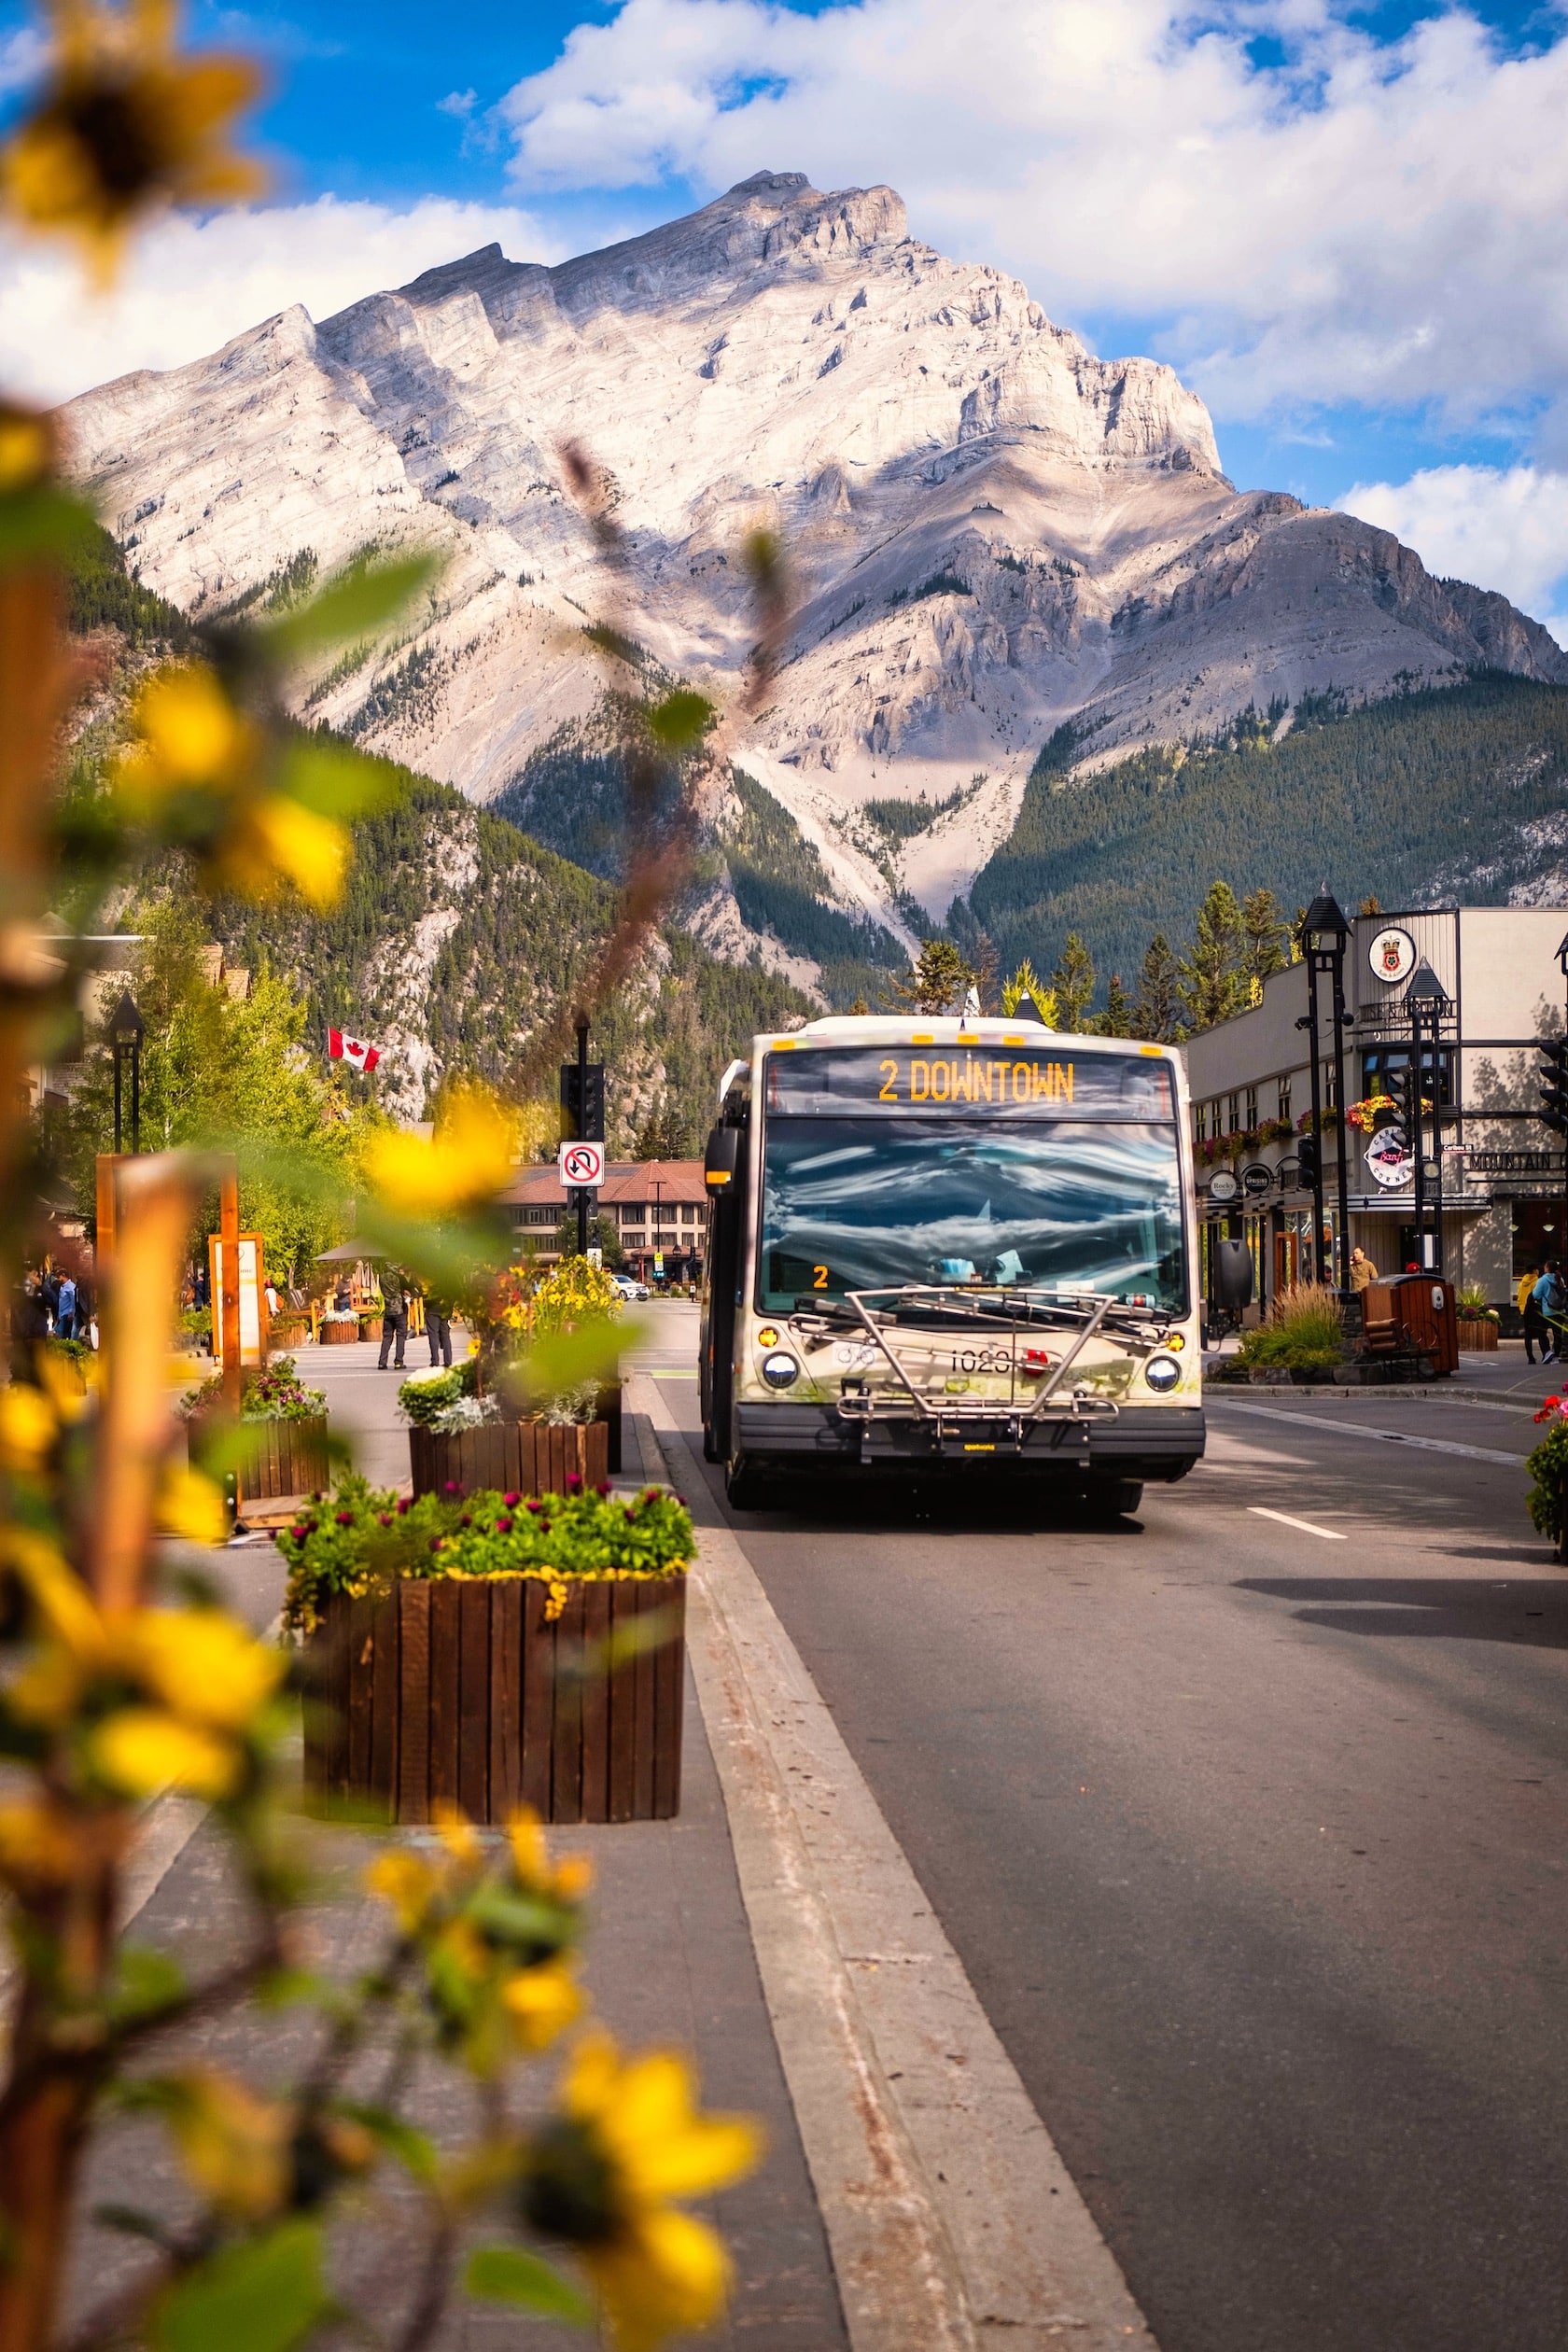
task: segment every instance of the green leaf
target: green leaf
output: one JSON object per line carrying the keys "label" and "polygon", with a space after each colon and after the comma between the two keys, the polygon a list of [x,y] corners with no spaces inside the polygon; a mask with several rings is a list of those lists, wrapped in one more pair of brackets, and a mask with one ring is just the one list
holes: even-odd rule
{"label": "green leaf", "polygon": [[153,2340],[161,2352],[291,2352],[329,2307],[324,2281],[322,2232],[317,2222],[297,2219],[286,2221],[263,2236],[225,2248],[187,2275],[166,2297],[154,2317]]}
{"label": "green leaf", "polygon": [[55,485],[46,483],[0,498],[0,571],[35,561],[41,556],[66,556],[96,539],[98,526],[91,511],[81,500]]}
{"label": "green leaf", "polygon": [[696,749],[716,716],[714,706],[708,699],[693,690],[676,689],[649,709],[649,728],[660,748],[673,756]]}
{"label": "green leaf", "polygon": [[469,2259],[464,2276],[465,2292],[474,2300],[504,2302],[585,2328],[595,2325],[595,2313],[585,2298],[541,2259],[520,2247],[494,2247],[475,2249]]}
{"label": "green leaf", "polygon": [[139,2023],[177,2006],[186,1995],[187,1982],[183,1970],[170,1955],[146,1947],[123,1944],[117,1953],[116,1978],[107,2006],[110,2018],[119,2026]]}
{"label": "green leaf", "polygon": [[363,2127],[387,2153],[399,2161],[412,2177],[423,2182],[434,2181],[438,2169],[437,2150],[428,2136],[386,2108],[373,2105],[340,2102],[335,2110]]}
{"label": "green leaf", "polygon": [[280,790],[320,815],[346,819],[393,805],[400,797],[402,786],[398,770],[389,763],[363,754],[344,743],[300,732],[289,739],[276,772]]}
{"label": "green leaf", "polygon": [[317,595],[257,632],[278,657],[288,661],[350,640],[372,637],[389,624],[435,577],[439,566],[431,556],[417,556],[352,564],[327,582]]}

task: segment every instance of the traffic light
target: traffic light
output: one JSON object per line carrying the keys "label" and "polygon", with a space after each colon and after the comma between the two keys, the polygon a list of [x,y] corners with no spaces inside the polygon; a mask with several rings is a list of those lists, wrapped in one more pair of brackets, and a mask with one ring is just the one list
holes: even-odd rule
{"label": "traffic light", "polygon": [[[605,1066],[589,1064],[581,1073],[576,1061],[560,1066],[560,1096],[564,1141],[603,1141],[605,1137]],[[586,1104],[579,1104],[579,1075],[586,1075]]]}
{"label": "traffic light", "polygon": [[1421,1106],[1416,1062],[1407,1058],[1400,1067],[1391,1070],[1388,1075],[1388,1090],[1395,1101],[1397,1122],[1403,1127],[1410,1148],[1414,1150]]}
{"label": "traffic light", "polygon": [[1306,1134],[1301,1137],[1298,1147],[1298,1183],[1302,1189],[1312,1190],[1320,1180],[1321,1167],[1321,1146],[1317,1135]]}
{"label": "traffic light", "polygon": [[1539,1076],[1540,1117],[1543,1124],[1558,1135],[1568,1135],[1568,1039],[1549,1040],[1541,1046],[1541,1065]]}

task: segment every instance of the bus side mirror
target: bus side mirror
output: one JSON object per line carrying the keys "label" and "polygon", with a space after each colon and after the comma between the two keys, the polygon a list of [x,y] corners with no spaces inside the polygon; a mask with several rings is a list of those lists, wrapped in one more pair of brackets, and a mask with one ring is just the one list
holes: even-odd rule
{"label": "bus side mirror", "polygon": [[710,1200],[721,1200],[734,1188],[739,1159],[741,1130],[735,1127],[720,1124],[712,1129],[707,1141],[705,1161],[705,1182]]}

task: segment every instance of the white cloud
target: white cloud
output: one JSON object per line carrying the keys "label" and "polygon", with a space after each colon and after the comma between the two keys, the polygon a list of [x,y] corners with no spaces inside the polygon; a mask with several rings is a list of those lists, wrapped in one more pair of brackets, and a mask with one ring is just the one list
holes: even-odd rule
{"label": "white cloud", "polygon": [[54,245],[0,237],[0,345],[8,392],[53,401],[136,368],[165,369],[207,354],[235,334],[298,301],[318,321],[368,293],[404,283],[423,271],[497,240],[512,259],[558,260],[562,253],[526,212],[427,197],[406,210],[325,196],[311,203],[220,214],[203,221],[174,217],[144,235],[115,294],[95,299],[70,252]]}
{"label": "white cloud", "polygon": [[7,93],[31,82],[41,73],[47,57],[47,46],[40,33],[33,26],[22,26],[0,35],[0,94]]}
{"label": "white cloud", "polygon": [[1357,484],[1337,503],[1345,511],[1375,525],[1393,531],[1437,576],[1461,579],[1503,593],[1523,610],[1540,618],[1560,643],[1568,644],[1568,623],[1554,607],[1568,589],[1568,474],[1521,465],[1507,469],[1455,464],[1419,471],[1404,483]]}
{"label": "white cloud", "polygon": [[[1016,0],[985,10],[967,0],[861,0],[809,17],[757,0],[626,0],[609,23],[579,25],[552,66],[515,86],[497,112],[516,144],[511,178],[519,189],[643,186],[682,175],[717,190],[760,168],[803,168],[823,188],[887,179],[909,200],[913,226],[949,252],[1007,263],[1060,318],[1106,312],[1159,323],[1164,352],[1184,367],[1220,413],[1241,419],[1325,403],[1435,401],[1455,421],[1557,395],[1568,379],[1568,252],[1559,230],[1568,205],[1568,38],[1529,57],[1503,57],[1476,18],[1457,10],[1416,24],[1398,44],[1380,46],[1318,0],[1222,0],[1196,32],[1162,0]],[[1247,48],[1263,35],[1284,43],[1286,64],[1257,67]]]}

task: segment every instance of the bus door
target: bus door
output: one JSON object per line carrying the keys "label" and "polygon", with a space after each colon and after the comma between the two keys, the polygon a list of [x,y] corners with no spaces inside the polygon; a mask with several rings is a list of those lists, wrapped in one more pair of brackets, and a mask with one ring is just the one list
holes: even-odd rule
{"label": "bus door", "polygon": [[726,1460],[730,1451],[735,1325],[744,1267],[748,1127],[721,1121],[710,1133],[704,1165],[709,1205],[707,1310],[702,1337],[700,1372],[705,1458],[714,1462]]}

